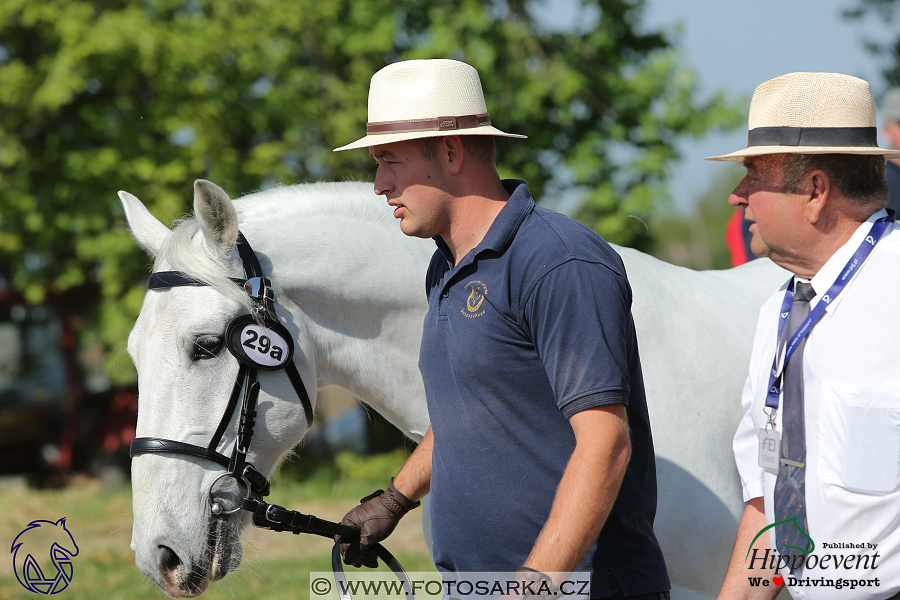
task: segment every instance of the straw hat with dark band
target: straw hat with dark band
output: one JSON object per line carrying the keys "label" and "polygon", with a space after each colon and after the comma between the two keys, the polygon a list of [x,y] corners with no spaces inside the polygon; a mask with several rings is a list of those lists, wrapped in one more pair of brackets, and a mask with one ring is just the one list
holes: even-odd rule
{"label": "straw hat with dark band", "polygon": [[720,156],[708,157],[707,160],[730,161],[741,161],[744,157],[784,153],[881,155],[887,158],[900,158],[900,151],[883,149],[877,146],[876,109],[869,85],[866,81],[850,76],[832,73],[789,73],[765,82],[756,88],[750,106],[748,124],[748,148]]}
{"label": "straw hat with dark band", "polygon": [[526,136],[506,133],[493,127],[487,110],[477,70],[465,63],[446,59],[400,61],[379,70],[371,79],[368,103],[367,136],[335,150],[339,151],[366,147],[419,138],[453,135],[488,135],[521,138]]}

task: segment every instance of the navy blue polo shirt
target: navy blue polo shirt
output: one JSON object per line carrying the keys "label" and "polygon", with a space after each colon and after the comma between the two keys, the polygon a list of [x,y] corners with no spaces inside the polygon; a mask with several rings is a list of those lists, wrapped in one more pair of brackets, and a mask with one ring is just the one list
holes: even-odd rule
{"label": "navy blue polo shirt", "polygon": [[524,182],[509,179],[503,183],[512,195],[480,244],[453,267],[452,256],[440,237],[426,277],[429,309],[425,319],[419,365],[424,381],[434,440],[431,488],[431,509],[434,559],[439,570],[455,572],[513,571],[525,562],[549,514],[556,490],[576,442],[568,417],[582,410],[612,403],[625,404],[632,438],[632,455],[618,498],[599,536],[575,571],[593,571],[591,597],[608,596],[608,573],[612,574],[625,596],[670,590],[664,559],[652,529],[656,506],[656,470],[635,330],[631,314],[631,291],[621,258],[599,235],[570,218],[535,205]]}
{"label": "navy blue polo shirt", "polygon": [[889,190],[889,202],[887,208],[894,210],[897,215],[900,216],[900,166],[889,159],[886,163],[886,177]]}

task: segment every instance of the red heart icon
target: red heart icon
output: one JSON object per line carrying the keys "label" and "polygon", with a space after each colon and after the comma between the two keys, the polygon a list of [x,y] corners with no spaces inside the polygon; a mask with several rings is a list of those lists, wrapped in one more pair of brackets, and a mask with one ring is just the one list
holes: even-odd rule
{"label": "red heart icon", "polygon": [[783,577],[779,576],[775,576],[774,578],[773,576],[773,583],[777,586],[781,586],[784,580]]}

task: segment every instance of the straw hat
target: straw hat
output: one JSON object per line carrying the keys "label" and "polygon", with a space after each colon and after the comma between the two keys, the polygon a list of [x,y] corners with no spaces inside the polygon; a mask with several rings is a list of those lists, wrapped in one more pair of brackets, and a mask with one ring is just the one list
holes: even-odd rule
{"label": "straw hat", "polygon": [[762,83],[754,92],[749,111],[747,148],[721,156],[710,157],[706,160],[741,161],[744,157],[783,153],[881,155],[887,158],[900,158],[900,151],[883,149],[877,146],[876,110],[869,84],[862,79],[834,73],[800,73],[788,74]]}
{"label": "straw hat", "polygon": [[487,135],[522,138],[527,136],[506,133],[491,126],[478,73],[474,67],[462,62],[444,59],[414,60],[395,63],[381,69],[371,79],[368,103],[367,136],[335,150],[339,151],[366,147],[419,138],[453,135]]}

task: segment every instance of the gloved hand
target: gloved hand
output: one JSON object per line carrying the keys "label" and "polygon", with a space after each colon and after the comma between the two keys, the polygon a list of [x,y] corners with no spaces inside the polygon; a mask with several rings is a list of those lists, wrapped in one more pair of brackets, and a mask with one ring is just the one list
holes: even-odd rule
{"label": "gloved hand", "polygon": [[335,542],[340,544],[340,551],[345,564],[357,567],[364,566],[372,568],[378,567],[374,546],[388,537],[395,529],[401,517],[414,508],[420,506],[420,502],[414,503],[398,491],[394,485],[392,478],[387,490],[379,490],[360,500],[360,504],[347,513],[341,521],[341,524],[360,529],[359,541],[345,542],[342,536],[335,536]]}

